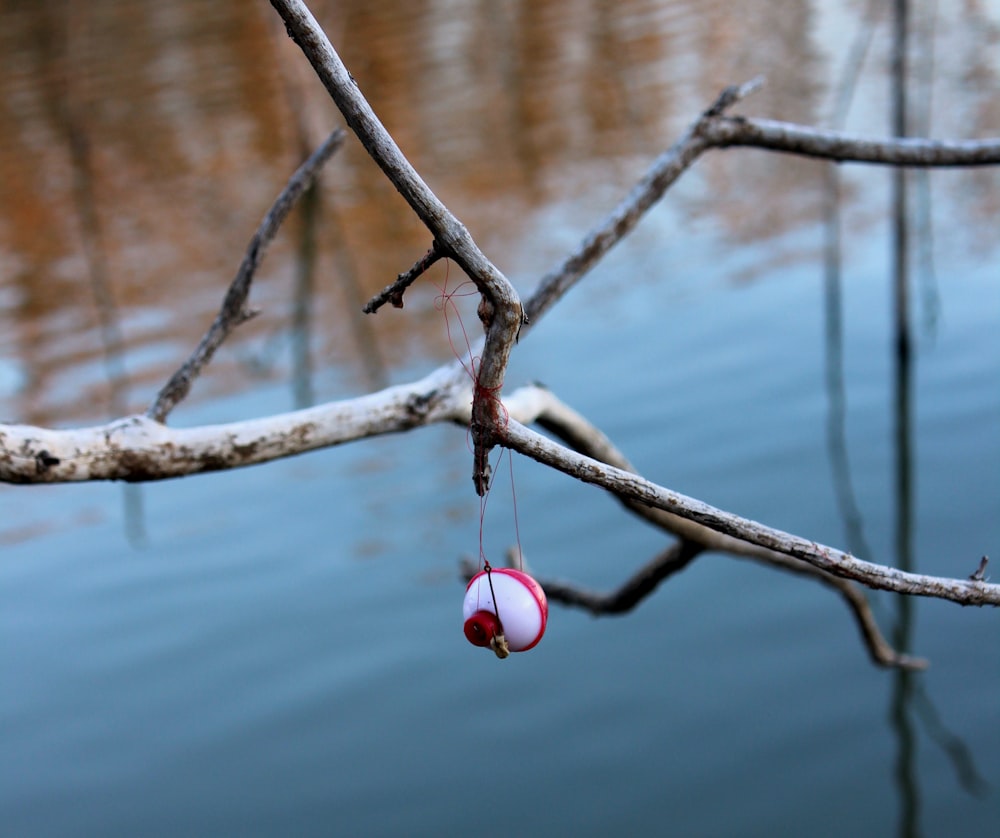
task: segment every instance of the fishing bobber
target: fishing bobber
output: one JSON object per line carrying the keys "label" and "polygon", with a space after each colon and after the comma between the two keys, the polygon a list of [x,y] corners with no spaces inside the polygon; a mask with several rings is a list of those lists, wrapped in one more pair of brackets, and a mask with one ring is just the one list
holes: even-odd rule
{"label": "fishing bobber", "polygon": [[535,646],[541,639],[546,627],[548,608],[545,594],[539,583],[523,571],[507,568],[491,568],[475,575],[468,584],[463,605],[464,635],[473,645],[492,648],[498,657],[505,658],[511,652],[525,651]]}

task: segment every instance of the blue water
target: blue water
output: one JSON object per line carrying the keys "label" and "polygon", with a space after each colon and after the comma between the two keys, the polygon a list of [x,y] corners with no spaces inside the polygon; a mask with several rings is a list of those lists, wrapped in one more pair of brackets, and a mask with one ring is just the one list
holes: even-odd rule
{"label": "blue water", "polygon": [[[506,834],[846,835],[924,834],[991,835],[1000,816],[1000,650],[997,612],[912,600],[906,644],[932,667],[907,682],[870,664],[846,607],[821,585],[740,559],[705,554],[626,617],[597,619],[554,604],[543,643],[502,663],[462,638],[459,557],[478,552],[478,510],[464,430],[436,426],[235,472],[140,486],[0,487],[0,811],[5,835]],[[540,380],[605,431],[647,477],[681,492],[824,543],[849,546],[829,451],[821,224],[809,218],[777,235],[736,242],[727,217],[688,217],[702,182],[695,174],[517,346],[507,384]],[[935,180],[938,319],[932,331],[914,304],[912,564],[921,572],[966,577],[983,553],[1000,556],[1000,280],[996,235],[970,245],[955,175]],[[898,508],[886,174],[846,167],[856,194],[845,210],[843,297],[844,440],[865,544],[877,560],[896,563]],[[597,490],[515,457],[518,533],[528,561],[538,573],[600,589],[613,588],[669,542]],[[553,200],[516,221],[527,232],[498,259],[523,291],[615,200],[607,188],[592,201]],[[218,360],[234,384],[205,383],[175,421],[192,424],[289,410],[295,399],[283,360],[268,375],[239,377],[230,355]],[[409,317],[431,338],[413,338],[389,366],[394,381],[418,376],[448,356],[428,293],[400,312],[383,312],[377,329],[405,329]],[[341,348],[319,340],[314,384],[321,399],[366,389]],[[488,506],[483,547],[495,561],[516,538],[505,466]],[[75,373],[99,362],[68,359],[49,404],[71,402]],[[888,637],[901,613],[897,598],[871,597]],[[23,382],[0,393],[3,416],[28,404]],[[124,323],[158,327],[148,307],[124,307]],[[267,332],[241,345],[243,354],[272,352]],[[173,336],[135,348],[148,353],[187,345]],[[32,356],[10,351],[6,369],[31,368]],[[892,697],[901,684],[912,690],[894,722]],[[642,165],[617,161],[623,181]],[[339,307],[323,297],[315,305],[326,316]],[[92,421],[92,405],[79,405],[79,421]],[[591,159],[596,180],[610,171]],[[916,750],[898,761],[910,735]]]}
{"label": "blue water", "polygon": [[[885,833],[897,820],[892,770],[895,741],[885,713],[893,677],[869,665],[844,607],[820,587],[733,559],[707,555],[627,618],[596,620],[556,606],[544,644],[503,664],[470,648],[460,635],[457,558],[476,544],[475,503],[468,493],[464,437],[459,429],[436,428],[245,471],[141,487],[146,542],[137,550],[124,540],[121,486],[4,489],[4,499],[44,532],[5,547],[2,574],[4,804],[14,834],[360,832],[604,833],[613,827],[649,833],[666,821],[678,834]],[[649,476],[756,518],[837,544],[842,540],[825,461],[816,280],[798,270],[764,285],[713,288],[678,305],[670,288],[642,287],[619,296],[612,336],[581,294],[519,350],[517,365],[546,367],[546,381],[610,432]],[[996,330],[950,336],[949,327],[919,367],[917,565],[931,572],[962,574],[975,564],[975,552],[998,540],[999,403],[988,395],[1000,372]],[[596,586],[613,585],[660,547],[661,537],[635,526],[601,493],[515,461],[521,539],[538,571]],[[915,607],[913,648],[934,662],[920,682],[950,732],[963,737],[980,775],[993,786],[998,779],[996,705],[1000,676],[994,613],[920,601]],[[868,379],[871,368],[859,374],[849,419],[856,484],[870,542],[884,553],[892,543],[886,398]],[[918,724],[921,815],[931,835],[960,800],[968,834],[982,833],[997,815],[996,799],[962,793],[946,757]],[[871,289],[850,287],[847,316],[862,346],[880,341],[861,316],[880,296]],[[972,270],[941,290],[949,321],[964,322],[962,299],[980,289]],[[487,548],[501,551],[510,528],[499,492],[489,508]],[[278,388],[264,388],[252,410],[262,413],[285,398]],[[636,357],[636,376],[615,376],[614,352]],[[700,370],[642,359],[689,355]],[[571,344],[573,332],[607,334],[607,340]],[[711,334],[737,338],[745,351],[734,352]],[[551,358],[567,343],[574,347],[561,367]],[[942,354],[956,376],[934,367]]]}

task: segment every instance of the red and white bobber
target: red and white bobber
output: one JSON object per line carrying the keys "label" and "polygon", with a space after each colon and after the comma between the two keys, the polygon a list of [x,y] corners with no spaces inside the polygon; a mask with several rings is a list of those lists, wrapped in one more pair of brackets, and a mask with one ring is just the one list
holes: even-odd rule
{"label": "red and white bobber", "polygon": [[499,657],[504,658],[511,652],[527,651],[537,645],[545,631],[548,611],[547,601],[542,587],[527,573],[511,568],[492,568],[480,572],[471,579],[467,587],[463,607],[464,629],[465,636],[473,645],[491,648]]}

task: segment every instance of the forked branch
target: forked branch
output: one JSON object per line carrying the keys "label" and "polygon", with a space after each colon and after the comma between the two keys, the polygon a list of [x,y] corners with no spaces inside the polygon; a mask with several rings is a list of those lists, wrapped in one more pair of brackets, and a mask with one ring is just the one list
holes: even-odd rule
{"label": "forked branch", "polygon": [[741,146],[794,154],[843,163],[861,163],[932,168],[972,167],[1000,164],[1000,138],[960,141],[946,141],[912,138],[874,138],[783,122],[726,115],[727,111],[761,86],[762,80],[755,79],[742,85],[729,87],[721,93],[715,103],[703,112],[675,144],[656,159],[648,171],[614,210],[582,240],[581,244],[556,268],[544,276],[525,304],[525,316],[531,326],[620,241],[632,231],[647,212],[705,151]]}
{"label": "forked branch", "polygon": [[499,406],[509,355],[524,321],[521,302],[511,283],[480,249],[467,229],[432,191],[409,162],[376,115],[338,54],[304,2],[300,0],[270,0],[285,23],[288,33],[302,50],[347,122],[371,156],[432,234],[436,249],[456,262],[476,286],[484,300],[480,307],[486,338],[476,373],[477,379],[473,394],[471,425],[474,450],[473,481],[480,496],[487,491],[489,480],[488,454],[496,443],[496,435],[502,421]]}

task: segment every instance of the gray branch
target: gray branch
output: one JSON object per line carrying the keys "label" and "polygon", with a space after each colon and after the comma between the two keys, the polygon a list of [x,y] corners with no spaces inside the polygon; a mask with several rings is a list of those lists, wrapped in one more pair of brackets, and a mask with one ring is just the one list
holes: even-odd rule
{"label": "gray branch", "polygon": [[820,129],[772,120],[720,116],[705,120],[699,129],[703,139],[710,147],[725,148],[738,146],[751,147],[844,163],[862,163],[889,166],[927,168],[980,167],[1000,164],[1000,139],[950,141],[902,137],[888,139],[868,137],[837,131]]}
{"label": "gray branch", "polygon": [[579,454],[528,428],[511,417],[506,426],[501,444],[579,480],[599,486],[631,500],[672,514],[721,534],[797,559],[835,576],[859,582],[870,588],[905,594],[940,598],[966,605],[1000,605],[1000,585],[976,580],[965,580],[936,577],[902,571],[898,569],[861,560],[844,552],[729,513],[660,486],[636,474]]}
{"label": "gray branch", "polygon": [[968,167],[1000,164],[1000,138],[962,141],[945,141],[911,138],[874,138],[783,122],[727,116],[722,111],[736,104],[760,86],[760,80],[753,80],[741,86],[726,88],[713,106],[707,109],[669,149],[656,159],[643,177],[613,211],[585,237],[579,246],[556,268],[544,276],[525,304],[525,316],[532,326],[609,251],[635,228],[646,213],[703,153],[709,150],[741,146],[801,155],[844,163],[850,162],[913,167]]}
{"label": "gray branch", "polygon": [[509,280],[482,252],[466,228],[431,190],[406,158],[374,112],[338,54],[304,2],[300,0],[270,0],[285,23],[289,35],[301,49],[349,125],[370,155],[432,234],[436,247],[456,262],[474,283],[481,294],[480,316],[486,332],[486,340],[476,371],[471,424],[474,449],[473,479],[478,493],[484,495],[489,483],[488,457],[502,423],[499,399],[510,353],[524,320],[520,299]]}
{"label": "gray branch", "polygon": [[384,288],[367,302],[362,309],[364,313],[371,314],[376,312],[387,303],[391,303],[394,308],[403,308],[403,295],[408,288],[434,264],[444,256],[435,241],[425,255],[420,259],[408,270],[398,275],[396,280]]}
{"label": "gray branch", "polygon": [[[718,532],[674,513],[646,505],[616,492],[617,499],[633,513],[655,526],[678,537],[678,542],[645,565],[618,589],[610,593],[598,593],[579,588],[569,583],[540,581],[548,596],[563,603],[584,608],[594,614],[615,614],[634,607],[651,594],[662,581],[682,569],[703,551],[710,550],[740,558],[746,558],[786,571],[810,577],[839,593],[851,611],[872,661],[881,666],[920,670],[928,665],[925,660],[897,652],[883,637],[867,600],[857,585],[799,559]],[[637,472],[621,451],[596,427],[546,389],[535,386],[517,392],[523,405],[512,405],[523,421],[533,418],[533,422],[559,437],[575,451],[629,472]]]}

